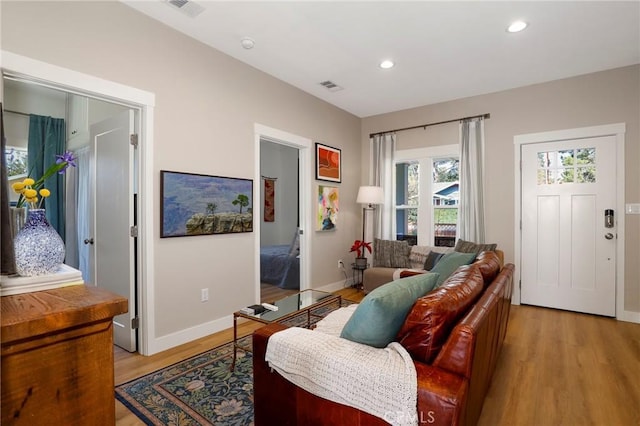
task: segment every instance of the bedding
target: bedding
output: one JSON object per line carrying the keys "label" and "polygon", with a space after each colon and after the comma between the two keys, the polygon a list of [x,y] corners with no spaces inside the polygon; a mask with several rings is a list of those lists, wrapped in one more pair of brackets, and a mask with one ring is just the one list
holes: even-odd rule
{"label": "bedding", "polygon": [[260,264],[261,282],[274,285],[284,289],[299,289],[299,255],[296,253],[290,253],[290,245],[276,245],[272,246],[263,246],[260,250]]}
{"label": "bedding", "polygon": [[288,245],[279,245],[261,246],[260,253],[260,262],[261,282],[274,285],[284,289],[300,289],[299,280],[300,275],[299,264],[299,230],[296,228],[292,242]]}

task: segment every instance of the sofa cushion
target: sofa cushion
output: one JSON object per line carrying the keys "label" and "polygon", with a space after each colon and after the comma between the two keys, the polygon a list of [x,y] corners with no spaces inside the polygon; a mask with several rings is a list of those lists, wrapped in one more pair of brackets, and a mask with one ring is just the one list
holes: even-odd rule
{"label": "sofa cushion", "polygon": [[466,241],[459,238],[453,251],[464,253],[479,253],[485,251],[495,251],[497,247],[497,244],[479,244],[474,242]]}
{"label": "sofa cushion", "polygon": [[425,260],[425,262],[423,268],[424,269],[429,271],[433,270],[432,269],[440,259],[440,258],[444,256],[444,253],[439,253],[434,251],[430,251]]}
{"label": "sofa cushion", "polygon": [[497,254],[493,251],[482,251],[476,258],[474,264],[478,265],[480,269],[481,274],[483,275],[485,286],[488,286],[499,273],[502,265],[500,259]]}
{"label": "sofa cushion", "polygon": [[414,359],[426,363],[430,363],[441,349],[455,323],[459,320],[481,294],[484,283],[478,266],[474,265],[462,267],[449,277],[443,286],[418,299],[412,307],[397,336],[397,341],[404,346]]}
{"label": "sofa cushion", "polygon": [[459,267],[463,265],[467,265],[473,262],[476,256],[476,253],[460,253],[454,251],[444,255],[431,270],[432,272],[440,274],[437,285],[439,286]]}
{"label": "sofa cushion", "polygon": [[409,311],[417,299],[426,294],[434,288],[439,274],[429,273],[422,274],[394,281],[377,288],[370,292],[361,302],[345,325],[341,333],[341,337],[356,342],[380,348],[385,347],[394,340],[404,321]]}
{"label": "sofa cushion", "polygon": [[409,257],[410,247],[406,241],[384,240],[378,239],[374,239],[374,252],[373,267],[409,268]]}
{"label": "sofa cushion", "polygon": [[429,253],[433,252],[438,253],[447,253],[453,251],[453,247],[429,246],[415,245],[410,247],[410,251],[409,258],[410,268],[415,269],[423,269],[427,258]]}

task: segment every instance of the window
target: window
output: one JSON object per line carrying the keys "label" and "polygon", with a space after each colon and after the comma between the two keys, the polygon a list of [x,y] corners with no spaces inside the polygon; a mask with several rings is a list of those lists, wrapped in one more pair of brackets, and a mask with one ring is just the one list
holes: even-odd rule
{"label": "window", "polygon": [[433,177],[433,224],[434,246],[454,246],[456,239],[459,196],[459,159],[456,157],[434,159],[432,171]]}
{"label": "window", "polygon": [[396,183],[395,187],[396,213],[396,234],[398,240],[406,240],[411,245],[419,244],[423,245],[454,246],[456,238],[458,205],[459,201],[459,173],[458,144],[424,149],[396,151]]}
{"label": "window", "polygon": [[418,227],[418,218],[420,179],[420,165],[418,161],[403,162],[396,163],[396,232],[398,240],[407,240],[411,246],[417,244]]}
{"label": "window", "polygon": [[5,155],[7,167],[7,175],[10,180],[18,178],[26,177],[27,173],[27,149],[23,148],[13,147],[7,146],[5,149]]}
{"label": "window", "polygon": [[579,149],[573,149],[538,153],[538,162],[537,179],[538,185],[564,184],[573,183],[596,183],[596,175],[595,160],[596,152],[595,148],[581,148]]}

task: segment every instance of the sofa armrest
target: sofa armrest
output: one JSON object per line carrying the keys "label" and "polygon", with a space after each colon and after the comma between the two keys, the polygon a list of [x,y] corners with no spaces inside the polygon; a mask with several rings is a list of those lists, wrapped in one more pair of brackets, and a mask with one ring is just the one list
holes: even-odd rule
{"label": "sofa armrest", "polygon": [[443,425],[456,425],[463,424],[463,408],[466,404],[468,389],[468,380],[462,377],[420,362],[415,362],[418,381],[418,424]]}
{"label": "sofa armrest", "polygon": [[296,415],[297,397],[296,386],[283,378],[276,372],[272,371],[265,359],[267,344],[271,335],[289,327],[278,323],[272,323],[256,330],[253,334],[253,359],[254,425],[268,425],[272,424],[285,425],[293,425],[297,424]]}

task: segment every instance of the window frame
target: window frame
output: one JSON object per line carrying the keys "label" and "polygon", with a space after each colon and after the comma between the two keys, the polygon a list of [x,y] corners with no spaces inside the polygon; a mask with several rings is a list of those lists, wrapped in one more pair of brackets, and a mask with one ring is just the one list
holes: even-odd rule
{"label": "window frame", "polygon": [[[434,232],[434,208],[432,199],[433,197],[433,179],[430,172],[428,180],[422,171],[427,170],[432,171],[434,160],[445,158],[455,157],[460,158],[460,149],[459,144],[455,144],[441,145],[423,148],[400,150],[395,151],[394,166],[395,171],[397,163],[415,162],[419,163],[420,176],[419,181],[419,192],[417,234],[417,244],[422,245],[434,246],[435,239]],[[393,201],[394,199],[394,215],[399,208],[403,209],[416,208],[416,206],[404,205],[399,205],[395,204],[396,196],[394,187]],[[430,200],[427,204],[422,200]]]}

